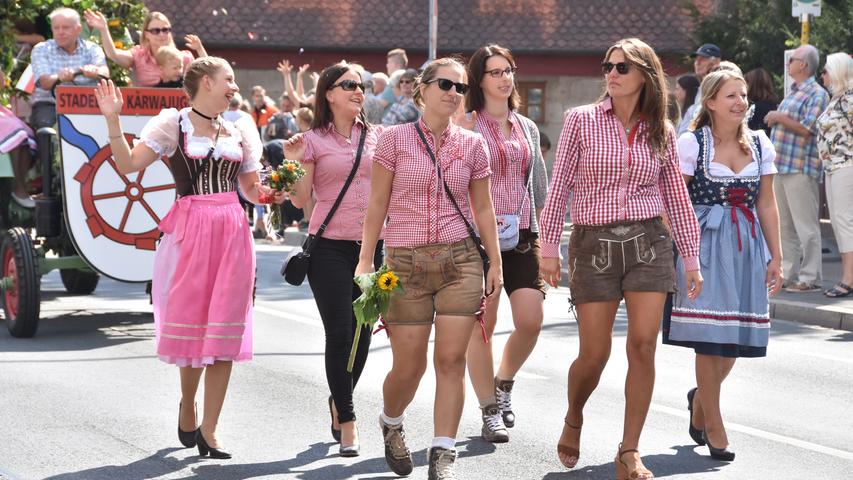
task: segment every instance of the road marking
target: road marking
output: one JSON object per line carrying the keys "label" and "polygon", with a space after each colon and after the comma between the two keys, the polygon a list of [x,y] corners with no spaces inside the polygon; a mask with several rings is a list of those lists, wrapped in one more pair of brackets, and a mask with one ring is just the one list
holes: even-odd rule
{"label": "road marking", "polygon": [[845,358],[828,355],[817,354],[813,353],[801,352],[795,352],[801,355],[813,357],[831,361],[836,362],[840,362],[844,363],[853,364],[853,359],[849,359]]}
{"label": "road marking", "polygon": [[548,377],[523,371],[519,371],[516,373],[516,377],[520,378],[536,380],[544,380],[548,379]]}
{"label": "road marking", "polygon": [[299,315],[278,310],[258,305],[254,305],[254,310],[269,315],[288,320],[294,321],[315,327],[323,328],[320,318],[317,316],[311,316],[303,314]]}
{"label": "road marking", "polygon": [[[853,452],[849,452],[782,435],[776,434],[755,428],[727,421],[725,426],[727,430],[731,430],[736,431],[767,440],[785,444],[823,454],[847,460],[853,460]],[[682,418],[687,419],[689,414],[681,409],[677,409],[653,403],[649,409]]]}

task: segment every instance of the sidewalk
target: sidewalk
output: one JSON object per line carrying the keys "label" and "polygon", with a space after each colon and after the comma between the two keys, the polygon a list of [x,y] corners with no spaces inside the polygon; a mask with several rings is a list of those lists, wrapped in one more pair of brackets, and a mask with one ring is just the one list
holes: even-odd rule
{"label": "sidewalk", "polygon": [[[835,299],[828,298],[823,295],[823,291],[810,293],[790,293],[783,290],[776,296],[770,299],[770,314],[771,318],[848,331],[853,331],[853,296]],[[825,250],[823,266],[824,289],[830,289],[841,277],[841,262],[836,249],[834,239],[825,237]],[[292,227],[287,229],[284,241],[275,241],[275,245],[294,246],[301,246],[307,236],[307,232],[301,232]],[[562,246],[564,258],[566,257],[566,242]],[[273,243],[259,240],[258,242]]]}

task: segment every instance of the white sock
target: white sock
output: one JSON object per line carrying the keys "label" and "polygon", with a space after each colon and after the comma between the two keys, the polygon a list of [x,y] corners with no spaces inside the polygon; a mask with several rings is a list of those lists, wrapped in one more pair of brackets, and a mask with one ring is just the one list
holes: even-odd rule
{"label": "white sock", "polygon": [[454,438],[446,437],[434,437],[432,441],[431,448],[438,447],[446,449],[451,450],[455,448],[455,442],[456,442]]}
{"label": "white sock", "polygon": [[398,417],[390,417],[386,415],[383,408],[382,414],[381,412],[380,416],[381,420],[387,425],[400,425],[403,421],[406,413],[404,413]]}

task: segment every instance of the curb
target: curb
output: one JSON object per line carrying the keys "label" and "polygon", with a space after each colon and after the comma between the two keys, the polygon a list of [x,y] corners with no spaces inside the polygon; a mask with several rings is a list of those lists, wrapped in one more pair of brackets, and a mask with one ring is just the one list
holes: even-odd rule
{"label": "curb", "polygon": [[801,302],[781,299],[770,299],[770,315],[772,319],[791,321],[799,323],[846,331],[853,331],[853,310],[841,307],[835,307],[805,302]]}

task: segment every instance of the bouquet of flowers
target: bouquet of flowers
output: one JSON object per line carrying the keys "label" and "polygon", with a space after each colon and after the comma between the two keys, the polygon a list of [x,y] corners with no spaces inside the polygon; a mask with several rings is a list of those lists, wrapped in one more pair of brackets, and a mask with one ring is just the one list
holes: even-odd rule
{"label": "bouquet of flowers", "polygon": [[[273,190],[280,191],[291,192],[294,184],[300,180],[306,173],[299,162],[285,159],[279,167],[273,170],[263,172],[262,177],[262,183]],[[261,194],[259,198],[261,203],[272,203],[274,198],[273,195],[269,195]]]}
{"label": "bouquet of flowers", "polygon": [[398,276],[384,264],[380,269],[373,273],[359,275],[354,278],[355,283],[359,286],[363,293],[352,303],[357,322],[352,348],[347,367],[348,372],[352,372],[361,332],[364,327],[371,331],[381,315],[387,314],[392,293],[397,291],[404,292]]}

